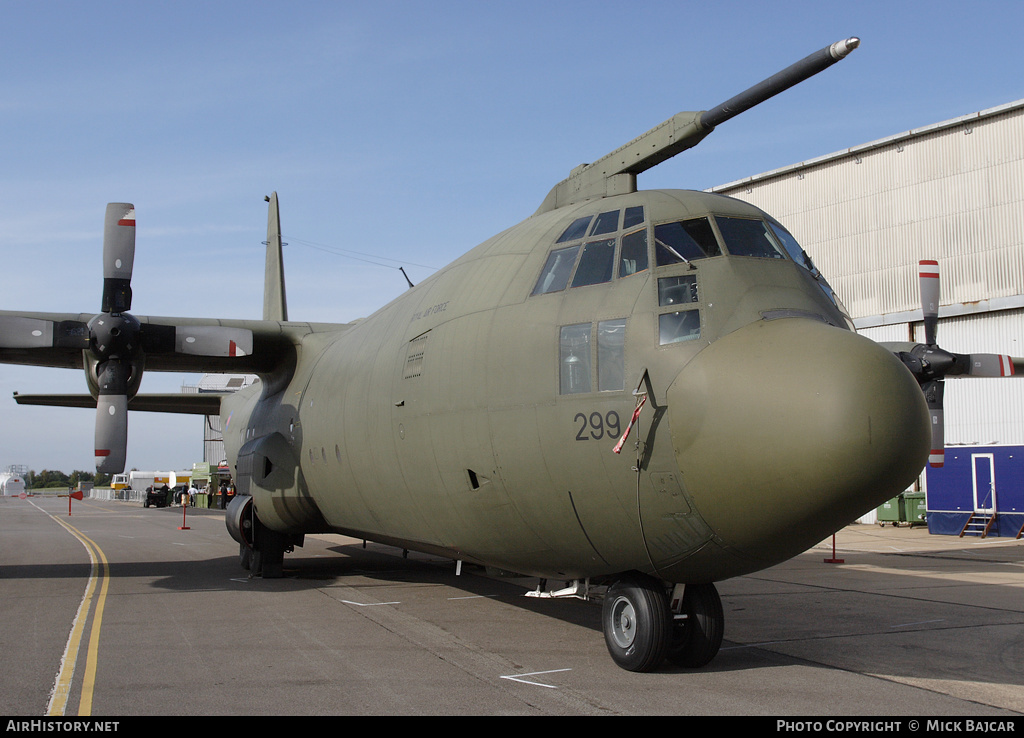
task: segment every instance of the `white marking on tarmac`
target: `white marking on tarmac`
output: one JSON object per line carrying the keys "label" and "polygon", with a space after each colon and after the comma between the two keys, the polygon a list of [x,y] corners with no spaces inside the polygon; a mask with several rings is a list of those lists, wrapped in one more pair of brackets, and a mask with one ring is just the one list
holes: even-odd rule
{"label": "white marking on tarmac", "polygon": [[367,607],[385,605],[393,605],[402,604],[398,601],[391,602],[371,603],[362,603],[351,601],[345,600],[341,600],[342,603],[353,605],[361,607]]}
{"label": "white marking on tarmac", "polygon": [[889,626],[892,628],[900,628],[916,626],[927,624],[940,622],[944,622],[944,619],[933,619],[935,620],[930,620],[914,622]]}
{"label": "white marking on tarmac", "polygon": [[522,683],[530,685],[553,689],[557,689],[557,686],[542,683],[522,678],[526,677],[571,671],[571,668],[559,669],[535,672],[519,675],[502,675],[499,678]]}
{"label": "white marking on tarmac", "polygon": [[759,642],[758,643],[740,644],[734,646],[722,647],[720,649],[721,651],[736,650],[751,648],[755,648],[788,643],[791,641],[779,641]]}

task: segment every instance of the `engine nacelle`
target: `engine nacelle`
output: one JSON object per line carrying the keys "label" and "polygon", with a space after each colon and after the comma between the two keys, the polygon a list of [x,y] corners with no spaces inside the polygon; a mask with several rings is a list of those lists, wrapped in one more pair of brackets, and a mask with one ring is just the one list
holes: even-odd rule
{"label": "engine nacelle", "polygon": [[[83,364],[88,390],[95,399],[99,393],[99,370],[100,359],[88,350],[83,352]],[[132,399],[139,392],[145,361],[141,356],[131,362],[131,368],[128,379],[127,396]]]}
{"label": "engine nacelle", "polygon": [[251,496],[255,515],[264,526],[280,533],[301,535],[305,533],[325,532],[329,529],[317,505],[309,493],[291,445],[281,433],[276,432],[251,440],[242,446],[238,454],[236,488],[239,494]]}

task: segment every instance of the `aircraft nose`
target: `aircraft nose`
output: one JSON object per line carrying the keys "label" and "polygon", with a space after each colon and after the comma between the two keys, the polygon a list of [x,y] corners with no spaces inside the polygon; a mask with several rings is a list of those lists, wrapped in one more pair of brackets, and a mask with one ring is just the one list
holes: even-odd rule
{"label": "aircraft nose", "polygon": [[865,337],[811,319],[787,318],[753,323],[709,345],[685,367],[667,391],[667,403],[673,445],[685,487],[699,514],[714,532],[714,541],[736,554],[738,570],[752,571],[798,554],[907,488],[924,468],[930,445],[929,416],[922,392],[913,377],[892,354]]}

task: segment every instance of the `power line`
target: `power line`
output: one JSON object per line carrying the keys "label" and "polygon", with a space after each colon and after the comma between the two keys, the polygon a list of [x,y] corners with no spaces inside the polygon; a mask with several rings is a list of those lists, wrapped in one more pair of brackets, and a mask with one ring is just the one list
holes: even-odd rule
{"label": "power line", "polygon": [[[400,269],[403,265],[415,266],[436,271],[438,267],[426,265],[350,250],[296,238],[290,236],[287,243],[294,243],[343,257],[361,261],[382,267]],[[383,262],[393,262],[399,266],[384,263]]]}

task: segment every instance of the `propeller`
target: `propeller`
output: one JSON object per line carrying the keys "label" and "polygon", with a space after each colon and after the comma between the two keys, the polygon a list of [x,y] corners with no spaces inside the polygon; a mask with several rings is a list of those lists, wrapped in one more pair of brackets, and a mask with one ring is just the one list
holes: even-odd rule
{"label": "propeller", "polygon": [[921,260],[919,278],[924,320],[925,343],[913,345],[908,351],[898,351],[897,355],[917,378],[924,393],[931,419],[932,438],[929,466],[938,468],[944,466],[944,412],[943,405],[945,377],[1007,377],[1016,376],[1014,359],[1008,355],[994,354],[956,354],[940,348],[937,343],[938,323],[938,309],[941,293],[939,264],[934,260]]}
{"label": "propeller", "polygon": [[135,208],[130,203],[108,203],[104,225],[102,313],[89,322],[92,350],[97,359],[98,392],[95,431],[95,458],[97,472],[118,473],[124,470],[127,444],[127,412],[129,380],[132,376],[133,359],[137,362],[141,356],[140,323],[128,313],[132,300],[131,281],[135,251]]}
{"label": "propeller", "polygon": [[194,356],[231,357],[250,355],[253,349],[252,330],[216,325],[163,325],[155,323],[142,323],[129,312],[132,302],[131,282],[135,255],[135,207],[128,203],[109,203],[105,213],[103,255],[103,287],[100,313],[86,323],[74,320],[52,320],[30,316],[0,316],[0,349],[75,349],[84,351],[87,380],[96,399],[95,458],[97,472],[122,473],[126,462],[128,402],[139,388],[146,355],[184,354]]}

